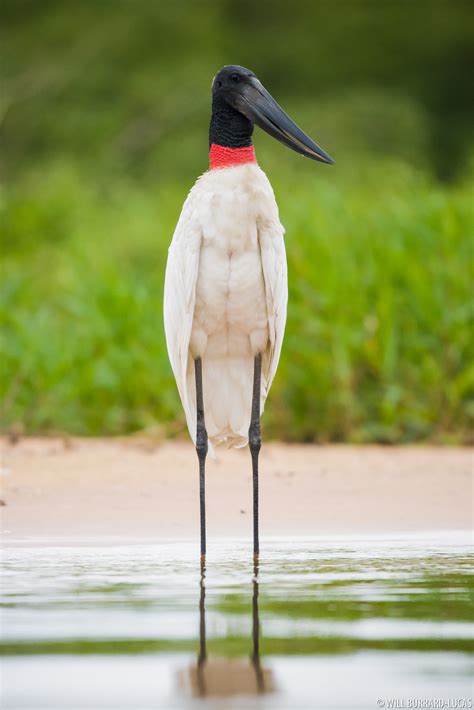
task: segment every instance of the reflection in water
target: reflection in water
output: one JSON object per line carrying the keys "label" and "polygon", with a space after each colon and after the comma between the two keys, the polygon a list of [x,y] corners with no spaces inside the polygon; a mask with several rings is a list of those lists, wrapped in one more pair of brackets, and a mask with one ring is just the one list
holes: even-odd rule
{"label": "reflection in water", "polygon": [[[443,533],[443,539],[434,536],[354,539],[267,540],[264,565],[253,583],[248,541],[223,541],[213,547],[212,564],[198,589],[195,542],[175,543],[76,541],[4,540],[2,546],[2,708],[124,708],[150,708],[159,709],[248,708],[291,710],[295,708],[377,708],[377,699],[389,697],[471,698],[470,654],[473,650],[472,544],[470,534]],[[259,609],[262,626],[259,650]]]}
{"label": "reflection in water", "polygon": [[200,587],[199,612],[200,626],[199,624],[200,641],[199,652],[196,671],[198,694],[201,698],[206,695],[205,689],[204,668],[207,659],[206,642],[206,630],[205,607],[205,564],[201,565]]}
{"label": "reflection in water", "polygon": [[257,690],[260,694],[265,691],[264,676],[260,663],[259,640],[260,629],[258,605],[258,559],[254,563],[254,569],[252,603],[252,635],[253,643],[252,664],[254,668],[257,685]]}
{"label": "reflection in water", "polygon": [[208,657],[206,640],[205,577],[205,565],[201,567],[199,607],[200,630],[198,662],[190,667],[186,673],[180,675],[181,685],[186,687],[194,697],[246,695],[260,694],[275,690],[271,671],[261,667],[259,646],[260,634],[258,599],[258,560],[254,565],[252,603],[252,651],[249,662],[242,659],[235,659],[219,657]]}

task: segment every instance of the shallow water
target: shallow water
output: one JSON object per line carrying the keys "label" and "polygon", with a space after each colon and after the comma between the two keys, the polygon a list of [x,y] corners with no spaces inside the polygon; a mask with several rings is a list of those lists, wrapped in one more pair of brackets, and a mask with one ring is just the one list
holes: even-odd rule
{"label": "shallow water", "polygon": [[407,708],[411,699],[469,699],[472,692],[470,676],[473,641],[473,594],[470,538],[461,532],[422,536],[264,540],[258,569],[253,566],[249,541],[233,540],[211,542],[205,573],[201,578],[196,542],[12,540],[3,546],[2,650],[4,654],[2,708],[195,708],[365,708],[388,707],[392,700]]}

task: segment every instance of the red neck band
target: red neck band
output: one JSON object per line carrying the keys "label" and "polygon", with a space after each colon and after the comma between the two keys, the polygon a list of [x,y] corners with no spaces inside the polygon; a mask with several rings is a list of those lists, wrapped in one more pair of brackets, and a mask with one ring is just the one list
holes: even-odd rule
{"label": "red neck band", "polygon": [[210,170],[240,165],[247,163],[256,163],[255,151],[253,145],[247,147],[237,148],[231,148],[212,143],[209,154],[210,164]]}

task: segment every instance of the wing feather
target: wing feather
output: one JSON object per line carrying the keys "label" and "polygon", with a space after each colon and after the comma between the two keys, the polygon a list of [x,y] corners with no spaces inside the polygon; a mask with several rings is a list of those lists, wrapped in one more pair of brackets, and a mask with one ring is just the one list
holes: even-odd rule
{"label": "wing feather", "polygon": [[164,299],[164,324],[168,352],[191,437],[195,442],[196,428],[196,419],[195,408],[190,400],[187,384],[187,375],[190,364],[189,346],[194,315],[196,287],[202,236],[195,203],[196,196],[191,192],[184,204],[169,249],[165,276]]}
{"label": "wing feather", "polygon": [[286,249],[283,236],[284,230],[278,219],[278,211],[273,218],[261,218],[258,223],[258,230],[267,306],[269,333],[269,347],[263,362],[263,373],[265,384],[263,398],[267,395],[276,372],[281,351],[286,322],[288,295]]}

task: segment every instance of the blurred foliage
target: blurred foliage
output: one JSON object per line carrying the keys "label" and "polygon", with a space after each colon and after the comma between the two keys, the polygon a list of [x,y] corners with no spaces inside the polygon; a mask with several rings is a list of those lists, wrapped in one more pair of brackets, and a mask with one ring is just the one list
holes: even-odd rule
{"label": "blurred foliage", "polygon": [[[328,181],[326,169],[299,183],[290,175],[275,175],[275,187],[287,231],[290,284],[289,320],[282,359],[265,417],[266,433],[293,440],[409,441],[429,437],[444,440],[467,441],[474,383],[469,322],[471,306],[468,266],[473,219],[471,181],[445,189],[400,162],[358,168],[359,183],[337,175]],[[6,191],[3,219],[9,251],[4,257],[2,372],[4,427],[20,421],[28,431],[65,430],[76,433],[117,433],[160,425],[166,433],[184,430],[184,422],[166,352],[161,316],[164,269],[168,244],[185,192],[182,185],[157,185],[145,190],[124,179],[92,187],[68,167],[59,165],[46,176],[42,171]]]}
{"label": "blurred foliage", "polygon": [[4,0],[2,29],[3,73],[1,111],[6,175],[14,175],[34,162],[65,155],[96,169],[168,178],[173,169],[193,177],[205,165],[210,82],[222,64],[238,63],[252,67],[277,98],[293,109],[298,102],[298,119],[314,114],[308,125],[337,158],[345,162],[355,146],[398,155],[400,150],[414,161],[426,158],[440,176],[451,176],[462,169],[473,145],[472,76],[474,69],[474,27],[471,0],[292,0],[211,0],[166,2],[159,0]]}
{"label": "blurred foliage", "polygon": [[408,441],[429,438],[445,441],[468,441],[474,385],[470,333],[474,150],[470,105],[474,31],[468,2],[461,0],[314,1],[246,0],[151,2],[143,0],[3,0],[1,37],[3,54],[0,118],[4,187],[2,193],[2,428],[18,424],[29,432],[119,433],[158,426],[165,434],[184,430],[183,418],[165,349],[161,316],[163,277],[167,248],[188,187],[206,167],[211,78],[224,63],[237,62],[251,67],[295,119],[338,161],[333,169],[305,161],[257,131],[255,137],[259,159],[274,184],[287,234],[291,292],[288,328],[282,359],[264,421],[268,434],[292,440]]}

